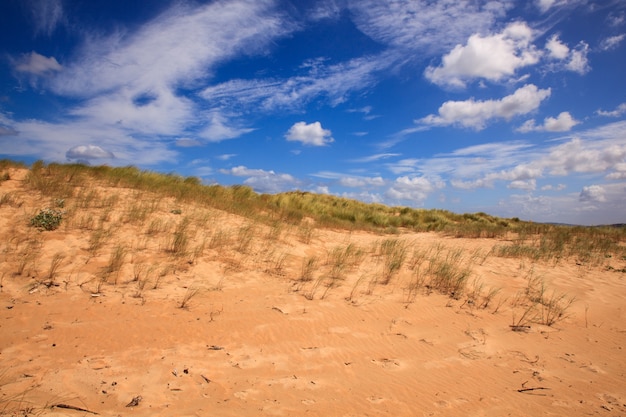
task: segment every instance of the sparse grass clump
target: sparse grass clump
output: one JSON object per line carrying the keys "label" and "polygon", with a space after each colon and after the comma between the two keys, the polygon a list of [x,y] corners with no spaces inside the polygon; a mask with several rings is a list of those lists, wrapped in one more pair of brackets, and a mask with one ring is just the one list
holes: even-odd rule
{"label": "sparse grass clump", "polygon": [[443,294],[449,295],[451,298],[458,299],[463,295],[468,281],[471,275],[471,265],[464,259],[462,250],[458,249],[449,251],[444,259],[440,259],[438,256],[431,258],[429,265],[428,272],[430,276],[429,286],[433,289]]}
{"label": "sparse grass clump", "polygon": [[392,278],[401,268],[406,258],[407,248],[406,242],[398,239],[387,239],[382,242],[379,249],[383,262],[383,267],[381,284],[386,285],[390,282]]}
{"label": "sparse grass clump", "polygon": [[189,228],[191,222],[189,217],[184,217],[179,223],[176,228],[171,238],[167,247],[167,251],[176,257],[181,257],[187,255],[187,249],[190,243]]}

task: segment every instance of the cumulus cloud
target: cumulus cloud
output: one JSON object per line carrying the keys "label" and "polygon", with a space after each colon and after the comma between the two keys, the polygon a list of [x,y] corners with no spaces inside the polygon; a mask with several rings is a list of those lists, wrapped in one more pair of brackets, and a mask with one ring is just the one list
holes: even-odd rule
{"label": "cumulus cloud", "polygon": [[570,49],[567,45],[563,44],[559,39],[557,35],[555,35],[550,38],[546,44],[546,49],[548,50],[550,58],[557,59],[561,60],[567,58],[568,54],[569,56]]}
{"label": "cumulus cloud", "polygon": [[396,201],[408,201],[420,204],[435,190],[445,187],[445,183],[439,179],[432,179],[421,176],[403,176],[397,178],[385,194],[389,198]]}
{"label": "cumulus cloud", "polygon": [[554,71],[571,71],[583,75],[590,71],[591,68],[588,60],[589,46],[586,42],[582,41],[575,47],[571,48],[562,42],[557,35],[553,35],[547,42],[545,48],[547,52],[547,57],[551,60],[548,64],[547,69]]}
{"label": "cumulus cloud", "polygon": [[487,122],[493,119],[503,119],[508,120],[515,116],[526,114],[536,110],[544,99],[548,98],[551,93],[551,89],[538,89],[534,84],[528,84],[518,89],[514,93],[499,100],[492,100],[478,101],[471,99],[464,101],[449,101],[442,104],[439,109],[437,115],[429,115],[416,121],[420,124],[434,126],[443,126],[454,125],[481,130],[486,126]]}
{"label": "cumulus cloud", "polygon": [[70,148],[66,153],[66,157],[69,159],[87,160],[94,159],[111,159],[116,157],[112,152],[106,150],[99,146],[95,145],[80,145]]}
{"label": "cumulus cloud", "polygon": [[316,146],[324,146],[333,142],[334,140],[331,135],[333,133],[327,129],[323,129],[319,120],[310,124],[306,124],[303,120],[302,122],[298,122],[293,125],[286,134],[285,137],[288,141],[295,141],[300,142],[305,145]]}
{"label": "cumulus cloud", "polygon": [[602,186],[596,185],[589,186],[584,186],[579,196],[579,200],[582,202],[606,202],[605,190]]}
{"label": "cumulus cloud", "polygon": [[466,45],[458,45],[442,58],[441,66],[435,67],[429,66],[425,72],[425,77],[435,84],[464,87],[467,81],[479,78],[496,81],[512,77],[519,68],[535,64],[539,61],[540,53],[532,44],[533,31],[525,22],[515,22],[507,26],[501,33],[485,36],[475,34],[469,37]]}
{"label": "cumulus cloud", "polygon": [[577,73],[582,75],[585,74],[591,70],[588,60],[587,56],[589,51],[589,47],[587,43],[581,41],[576,48],[571,51],[569,60],[565,67],[566,69]]}
{"label": "cumulus cloud", "polygon": [[607,175],[605,179],[614,180],[621,180],[626,179],[626,162],[622,162],[624,163],[617,163],[612,167],[614,171]]}
{"label": "cumulus cloud", "polygon": [[610,111],[605,111],[600,109],[596,111],[596,114],[607,117],[618,117],[626,113],[626,102],[617,106],[614,110]]}
{"label": "cumulus cloud", "polygon": [[62,69],[62,67],[54,57],[46,57],[34,51],[29,54],[24,54],[13,62],[13,67],[17,72],[31,74],[31,75],[42,76],[49,75]]}
{"label": "cumulus cloud", "polygon": [[548,117],[544,119],[544,123],[541,125],[536,125],[534,119],[526,121],[517,131],[524,133],[531,132],[539,132],[543,131],[552,132],[563,132],[571,130],[570,129],[581,122],[573,118],[569,112],[561,112],[556,118],[552,117]]}

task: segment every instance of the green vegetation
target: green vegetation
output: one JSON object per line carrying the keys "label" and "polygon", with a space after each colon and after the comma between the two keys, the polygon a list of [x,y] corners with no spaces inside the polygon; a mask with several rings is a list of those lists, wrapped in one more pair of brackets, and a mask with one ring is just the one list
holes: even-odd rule
{"label": "green vegetation", "polygon": [[[573,239],[578,236],[591,234],[595,236],[594,243],[602,245],[606,237],[609,243],[626,240],[626,229],[606,227],[598,228],[559,226],[521,221],[517,218],[505,219],[483,213],[459,214],[437,209],[415,209],[407,207],[391,207],[379,204],[369,204],[336,196],[297,191],[274,194],[257,194],[248,186],[237,185],[229,187],[214,185],[203,185],[198,178],[141,170],[135,167],[90,166],[78,164],[46,164],[38,160],[32,166],[26,180],[27,186],[46,195],[61,199],[73,195],[77,186],[83,200],[103,200],[93,196],[98,193],[80,188],[88,178],[103,186],[120,187],[152,192],[162,197],[171,197],[180,202],[195,203],[245,216],[253,220],[271,224],[277,221],[300,226],[306,231],[302,240],[307,240],[311,228],[308,222],[303,225],[303,220],[313,221],[317,227],[324,227],[393,233],[401,229],[416,231],[438,231],[454,237],[487,238],[506,237],[508,233],[517,233],[520,237],[512,249],[504,249],[501,256],[509,256],[513,250],[536,258],[547,252],[562,251],[564,256],[568,256],[566,249],[595,251],[603,248],[586,246],[588,239]],[[126,221],[140,221],[148,213],[154,210],[154,202],[130,207]],[[544,240],[535,251],[538,242],[528,245],[526,241],[534,236],[543,236]],[[0,160],[0,169],[7,169],[12,163]]]}
{"label": "green vegetation", "polygon": [[[399,283],[406,290],[406,301],[412,301],[420,288],[445,294],[456,299],[467,299],[467,305],[487,308],[497,291],[470,284],[472,266],[482,264],[488,256],[510,257],[550,263],[573,261],[582,266],[598,266],[620,271],[623,266],[610,264],[626,258],[626,227],[583,227],[525,222],[517,218],[505,219],[483,213],[457,214],[443,210],[431,210],[368,204],[339,197],[298,191],[275,194],[257,194],[248,186],[203,185],[198,178],[144,171],[133,167],[88,166],[79,164],[47,164],[39,160],[32,165],[23,182],[30,194],[48,199],[49,206],[30,219],[30,224],[42,230],[55,230],[64,222],[68,230],[75,228],[90,231],[84,248],[89,253],[86,262],[110,254],[109,263],[103,267],[102,281],[116,281],[127,251],[143,251],[154,245],[171,256],[170,261],[189,266],[206,253],[237,270],[245,263],[262,263],[266,270],[281,276],[291,255],[274,253],[274,244],[293,238],[307,245],[321,237],[324,229],[361,230],[387,235],[368,251],[351,244],[329,249],[325,260],[310,255],[301,259],[300,286],[310,283],[307,293],[311,298],[318,287],[325,288],[324,294],[341,284],[349,273],[358,273],[360,277],[353,290],[352,298],[361,282],[369,282],[369,294],[379,284]],[[442,246],[425,251],[414,248],[412,243],[395,236],[405,232],[437,232],[450,238],[498,238],[491,252],[466,254],[447,250]],[[112,247],[111,238],[119,228],[137,228],[141,231],[132,245]],[[225,230],[215,220],[216,209],[245,218],[235,230]],[[0,196],[0,206],[21,207],[23,197],[11,191]],[[11,169],[27,167],[3,159],[0,163],[0,175],[13,176]],[[377,261],[377,271],[358,270],[366,254]],[[17,271],[21,275],[33,262],[31,256],[20,256]],[[537,303],[545,308],[546,322],[551,322],[552,313],[542,301]],[[550,305],[561,303],[558,294]],[[52,263],[51,274],[55,274],[57,265]],[[160,276],[154,279],[155,287],[159,285]],[[20,244],[18,253],[27,246]]]}
{"label": "green vegetation", "polygon": [[63,211],[47,208],[41,210],[38,214],[31,218],[30,221],[31,226],[33,226],[43,230],[49,231],[57,229],[60,225],[63,215]]}

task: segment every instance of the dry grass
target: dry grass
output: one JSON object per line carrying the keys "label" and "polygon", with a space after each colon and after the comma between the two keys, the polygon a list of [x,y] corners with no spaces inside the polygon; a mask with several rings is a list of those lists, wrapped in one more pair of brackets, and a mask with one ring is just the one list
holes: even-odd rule
{"label": "dry grass", "polygon": [[[514,219],[502,219],[482,213],[460,215],[441,210],[424,210],[362,203],[332,196],[298,192],[261,196],[248,187],[203,186],[197,178],[160,174],[129,167],[90,167],[78,164],[46,164],[40,161],[32,165],[24,182],[24,190],[0,194],[0,209],[15,211],[35,200],[54,210],[64,211],[62,233],[76,232],[82,235],[81,256],[52,259],[49,266],[40,266],[37,258],[45,244],[38,232],[19,232],[3,249],[12,269],[19,276],[42,274],[42,282],[53,282],[62,264],[74,270],[79,259],[99,269],[97,290],[108,284],[116,285],[130,254],[136,295],[142,294],[148,285],[157,290],[163,279],[175,273],[183,274],[199,262],[217,261],[228,275],[249,267],[276,277],[292,276],[306,298],[325,297],[348,281],[351,289],[345,299],[354,300],[360,292],[371,295],[378,286],[401,286],[405,303],[414,302],[419,293],[435,291],[461,301],[472,308],[498,310],[506,298],[495,288],[484,286],[474,272],[475,267],[484,264],[490,256],[510,257],[553,264],[571,260],[587,267],[606,265],[607,270],[619,271],[623,267],[609,265],[624,259],[626,235],[624,228],[586,228],[533,224]],[[529,280],[527,292],[517,297],[518,309],[534,305],[524,317],[537,313],[536,321],[552,325],[563,319],[573,301],[563,294],[549,292],[545,284]],[[403,231],[437,231],[452,237],[498,239],[492,252],[448,248],[441,244],[424,249],[402,238]],[[367,250],[349,242],[337,245],[319,239],[324,228],[374,231],[385,235]],[[155,268],[135,264],[135,253],[144,252],[147,257],[159,250],[170,255],[169,261]],[[308,247],[322,247],[315,254],[304,256],[291,253],[295,241]],[[234,227],[225,226],[219,217],[225,214],[241,216]],[[130,230],[134,236],[133,242],[112,241],[122,231]],[[15,167],[25,168],[4,160],[0,165],[0,175]],[[0,184],[13,180],[7,173]]]}

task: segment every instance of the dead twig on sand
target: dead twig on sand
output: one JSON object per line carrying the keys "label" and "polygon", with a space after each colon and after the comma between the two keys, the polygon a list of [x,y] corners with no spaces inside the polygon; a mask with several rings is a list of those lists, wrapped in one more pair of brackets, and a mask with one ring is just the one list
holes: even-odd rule
{"label": "dead twig on sand", "polygon": [[[522,384],[522,388],[517,390],[517,392],[522,393],[528,393],[536,391],[544,390],[548,390],[551,388],[545,387],[525,387],[525,386],[528,381],[527,381]],[[546,394],[534,394],[543,396]]]}
{"label": "dead twig on sand", "polygon": [[125,406],[128,407],[133,407],[138,406],[142,399],[142,397],[140,396],[136,396]]}
{"label": "dead twig on sand", "polygon": [[75,406],[64,404],[55,404],[50,407],[52,408],[58,408],[72,410],[89,413],[91,414],[98,415],[98,413],[87,409]]}

